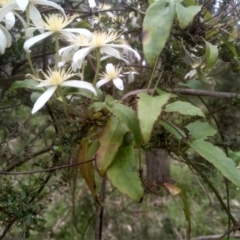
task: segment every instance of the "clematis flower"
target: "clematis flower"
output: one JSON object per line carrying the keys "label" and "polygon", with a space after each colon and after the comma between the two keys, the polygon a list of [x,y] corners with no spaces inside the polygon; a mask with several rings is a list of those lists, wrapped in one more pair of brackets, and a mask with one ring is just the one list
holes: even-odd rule
{"label": "clematis flower", "polygon": [[82,34],[88,36],[91,34],[89,30],[80,28],[64,28],[73,21],[76,17],[76,15],[69,17],[69,19],[66,18],[62,15],[56,14],[52,14],[47,17],[46,15],[45,18],[45,22],[42,18],[36,25],[35,23],[35,27],[31,27],[27,29],[26,34],[27,36],[31,36],[34,31],[39,30],[44,30],[47,32],[44,32],[39,35],[29,38],[24,44],[24,49],[29,52],[30,47],[34,45],[36,43],[55,33],[58,33],[66,37],[70,35],[73,35],[72,32]]}
{"label": "clematis flower", "polygon": [[36,5],[40,5],[49,6],[59,10],[60,11],[65,15],[64,9],[57,4],[51,1],[45,0],[0,0],[0,6],[3,8],[0,8],[0,20],[1,22],[4,18],[5,19],[7,28],[10,29],[14,26],[15,20],[15,16],[13,15],[16,15],[24,25],[25,28],[26,24],[26,23],[21,16],[14,11],[15,10],[19,10],[25,11],[28,6],[30,19],[34,22],[32,23],[38,22],[40,18],[41,20],[41,15],[40,13],[35,6]]}
{"label": "clematis flower", "polygon": [[6,28],[1,25],[0,26],[0,54],[3,54],[4,53],[6,48],[11,46],[11,36],[9,32],[8,32]]}
{"label": "clematis flower", "polygon": [[74,55],[73,56],[73,61],[77,64],[79,68],[81,68],[81,64],[83,59],[92,51],[98,49],[100,49],[100,54],[105,54],[109,57],[114,57],[121,60],[126,61],[121,55],[118,49],[122,49],[126,51],[129,51],[134,53],[138,60],[140,60],[140,55],[133,49],[129,46],[125,44],[121,44],[111,43],[115,41],[120,37],[117,33],[109,32],[108,33],[104,32],[94,32],[90,37],[78,36],[71,36],[68,40],[71,44],[72,49],[81,48],[80,50],[76,51]]}
{"label": "clematis flower", "polygon": [[99,75],[103,78],[96,83],[96,87],[99,88],[103,85],[111,81],[113,81],[113,83],[119,90],[123,90],[124,88],[122,79],[119,77],[124,77],[120,73],[122,69],[120,68],[114,68],[116,67],[112,64],[110,63],[106,65],[106,72]]}
{"label": "clematis flower", "polygon": [[46,74],[42,72],[43,76],[44,76],[45,80],[42,80],[30,74],[27,76],[29,76],[34,79],[41,82],[41,83],[36,86],[36,88],[47,87],[47,90],[39,97],[35,103],[31,113],[33,114],[35,113],[42,108],[51,97],[54,93],[58,87],[73,87],[90,90],[94,95],[97,95],[96,91],[92,84],[85,81],[75,80],[67,80],[77,74],[73,74],[70,69],[67,73],[64,69],[60,69],[59,71],[54,71],[49,68],[48,73]]}
{"label": "clematis flower", "polygon": [[96,7],[96,3],[95,0],[88,0],[89,7],[92,8]]}

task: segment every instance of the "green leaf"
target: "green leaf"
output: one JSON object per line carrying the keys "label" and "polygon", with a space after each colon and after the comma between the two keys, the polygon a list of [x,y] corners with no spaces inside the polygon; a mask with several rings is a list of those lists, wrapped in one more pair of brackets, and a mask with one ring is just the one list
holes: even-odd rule
{"label": "green leaf", "polygon": [[40,83],[35,80],[31,79],[25,79],[27,80],[19,81],[15,81],[11,86],[10,90],[14,90],[20,88],[36,89],[34,88]]}
{"label": "green leaf", "polygon": [[115,158],[112,164],[107,171],[107,175],[110,180],[112,183],[118,190],[127,195],[134,200],[138,202],[142,200],[144,192],[143,189],[139,175],[139,173],[136,168],[136,162],[134,149],[132,145],[128,145],[130,146],[125,146],[120,148],[118,153]]}
{"label": "green leaf", "polygon": [[181,193],[180,194],[184,207],[183,209],[185,217],[188,223],[187,232],[187,239],[190,239],[191,229],[191,216],[190,207],[187,196],[184,190],[182,189]]}
{"label": "green leaf", "polygon": [[[96,186],[94,176],[93,162],[89,162],[87,163],[86,163],[79,165],[81,174],[87,184],[93,195],[97,200]],[[86,138],[85,138],[81,140],[79,151],[78,160],[79,163],[89,160],[93,157],[94,153],[93,155],[91,151],[91,154],[89,154],[89,150],[90,140]]]}
{"label": "green leaf", "polygon": [[240,63],[238,53],[236,48],[234,44],[230,42],[224,41],[223,41],[226,46],[230,49],[239,65],[240,67]]}
{"label": "green leaf", "polygon": [[99,139],[100,146],[96,154],[96,163],[100,176],[104,176],[109,166],[110,166],[114,159],[117,153],[119,148],[122,144],[123,138],[126,133],[128,129],[123,123],[116,118],[110,118],[102,131],[100,136]]}
{"label": "green leaf", "polygon": [[106,99],[107,106],[106,106],[108,110],[116,116],[128,126],[129,130],[133,133],[136,145],[139,146],[142,142],[142,137],[138,119],[136,114],[134,110],[133,110],[127,106],[119,103],[109,96],[107,96]]}
{"label": "green leaf", "polygon": [[88,108],[88,110],[95,112],[101,111],[102,109],[106,108],[106,103],[104,102],[95,102],[91,104]]}
{"label": "green leaf", "polygon": [[145,57],[149,65],[154,65],[157,58],[162,51],[169,37],[172,26],[175,16],[175,5],[174,0],[158,0],[149,6],[146,12],[145,17],[143,23],[143,49]]}
{"label": "green leaf", "polygon": [[179,112],[180,114],[194,116],[198,116],[205,117],[205,116],[201,109],[197,107],[196,107],[191,104],[187,102],[179,101],[175,101],[175,102],[168,104],[165,109],[166,112]]}
{"label": "green leaf", "polygon": [[172,95],[168,93],[162,94],[164,95],[154,97],[149,95],[145,93],[141,93],[137,95],[141,98],[138,101],[138,118],[140,123],[140,127],[144,142],[147,143],[149,142],[153,126],[159,115],[161,114],[163,106],[167,103],[171,96]]}
{"label": "green leaf", "polygon": [[208,136],[212,136],[216,134],[217,132],[216,128],[215,130],[209,123],[206,122],[196,121],[192,123],[191,123],[186,126],[185,126],[189,131],[191,133],[191,137],[195,139],[204,139],[208,137]]}
{"label": "green leaf", "polygon": [[197,13],[200,12],[201,8],[201,6],[195,6],[197,5],[186,7],[185,7],[179,3],[176,3],[176,10],[178,21],[179,21],[179,25],[181,29],[185,29],[192,21]]}
{"label": "green leaf", "polygon": [[240,188],[240,172],[237,168],[233,160],[232,159],[227,157],[223,150],[216,146],[208,142],[199,139],[194,141],[189,144],[191,148],[192,148],[204,158],[214,165],[222,174]]}
{"label": "green leaf", "polygon": [[178,127],[171,123],[166,120],[163,120],[163,119],[159,121],[160,124],[173,135],[176,139],[180,141],[181,140],[184,138],[186,138],[186,136],[185,132],[178,128]]}
{"label": "green leaf", "polygon": [[207,68],[209,68],[213,67],[216,63],[218,59],[218,48],[207,41],[205,41],[206,47],[206,51],[205,55],[207,63]]}

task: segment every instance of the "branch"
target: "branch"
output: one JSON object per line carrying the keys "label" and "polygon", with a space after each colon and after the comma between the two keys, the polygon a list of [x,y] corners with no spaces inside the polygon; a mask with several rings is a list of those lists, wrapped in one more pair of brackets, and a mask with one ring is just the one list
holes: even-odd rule
{"label": "branch", "polygon": [[[172,88],[165,88],[167,89],[162,89],[168,92],[179,94],[197,96],[202,96],[220,98],[230,98],[228,99],[236,98],[240,98],[240,94],[236,93],[222,92],[209,91],[203,90],[187,89],[181,88],[176,88],[170,89]],[[136,95],[141,92],[147,92],[147,89],[139,89],[130,92],[124,95],[121,99],[123,101],[125,101],[129,96]],[[155,90],[150,88],[149,93],[151,93]]]}

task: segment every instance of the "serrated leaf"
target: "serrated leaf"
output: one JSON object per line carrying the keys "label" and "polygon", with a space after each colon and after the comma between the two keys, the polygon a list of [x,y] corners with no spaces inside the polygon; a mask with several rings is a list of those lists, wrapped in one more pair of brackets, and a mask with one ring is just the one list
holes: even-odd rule
{"label": "serrated leaf", "polygon": [[140,123],[140,127],[144,142],[147,143],[149,142],[153,126],[159,115],[161,114],[163,106],[167,103],[171,96],[171,94],[167,93],[164,94],[160,96],[156,96],[154,97],[149,95],[145,93],[141,93],[138,95],[140,98],[138,101],[138,118]]}
{"label": "serrated leaf", "polygon": [[108,110],[112,113],[128,126],[129,130],[133,133],[136,146],[140,146],[140,145],[142,142],[142,137],[138,119],[136,113],[132,109],[125,105],[119,103],[109,96],[107,96],[106,99],[107,106],[106,106]]}
{"label": "serrated leaf", "polygon": [[218,59],[218,48],[207,41],[205,41],[206,46],[206,50],[205,57],[206,58],[207,66],[208,68],[212,68],[216,63]]}
{"label": "serrated leaf", "polygon": [[134,149],[132,145],[128,145],[130,146],[125,146],[120,148],[118,153],[115,158],[112,164],[107,171],[107,175],[110,180],[112,183],[118,190],[127,195],[134,200],[138,202],[142,200],[144,192],[143,189],[139,175],[139,173],[136,168],[136,162]]}
{"label": "serrated leaf", "polygon": [[234,161],[230,158],[229,159],[223,151],[223,150],[216,146],[208,142],[199,139],[194,141],[189,144],[191,148],[192,148],[199,154],[204,158],[215,166],[222,174],[236,185],[236,186],[240,187],[240,172],[237,168]]}
{"label": "serrated leaf", "polygon": [[191,137],[195,139],[205,139],[209,136],[212,136],[216,134],[217,132],[217,130],[212,127],[209,123],[205,122],[196,121],[192,123],[191,123],[186,126],[185,126],[189,131],[191,133]]}
{"label": "serrated leaf", "polygon": [[149,6],[146,12],[145,17],[143,23],[143,47],[144,55],[149,65],[154,65],[157,58],[162,51],[169,37],[175,15],[175,5],[174,0],[158,0]]}
{"label": "serrated leaf", "polygon": [[27,79],[25,80],[19,81],[15,81],[11,86],[10,90],[14,90],[20,88],[36,89],[34,88],[40,83],[35,80],[31,79]]}
{"label": "serrated leaf", "polygon": [[178,127],[171,123],[166,120],[163,119],[159,121],[160,124],[173,135],[176,139],[180,141],[181,140],[184,138],[186,138],[186,136],[185,132],[178,128]]}
{"label": "serrated leaf", "polygon": [[181,4],[180,3],[176,3],[176,12],[179,23],[179,25],[181,29],[185,29],[192,21],[198,12],[200,12],[201,8],[201,6],[195,6],[197,5],[186,7],[185,7]]}
{"label": "serrated leaf", "polygon": [[166,112],[179,112],[180,114],[194,116],[198,116],[205,117],[205,116],[201,109],[197,107],[194,106],[188,102],[179,101],[175,101],[175,102],[168,104],[165,109]]}
{"label": "serrated leaf", "polygon": [[[87,163],[82,164],[79,166],[81,174],[87,184],[93,195],[97,200],[96,186],[94,176],[93,163],[91,162],[89,162]],[[78,160],[79,163],[89,160],[93,157],[94,153],[92,151],[89,155],[89,150],[90,140],[86,138],[85,138],[81,140],[79,151]]]}
{"label": "serrated leaf", "polygon": [[128,130],[127,126],[126,126],[120,121],[116,118],[110,118],[100,134],[99,140],[100,146],[96,154],[96,165],[100,175],[104,176],[108,168],[112,163],[117,153],[119,148],[122,144],[123,138],[126,133]]}

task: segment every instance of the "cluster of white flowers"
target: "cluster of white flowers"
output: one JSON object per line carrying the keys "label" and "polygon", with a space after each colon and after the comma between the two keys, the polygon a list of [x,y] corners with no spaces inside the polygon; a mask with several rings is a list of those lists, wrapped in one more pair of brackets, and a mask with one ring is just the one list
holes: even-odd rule
{"label": "cluster of white flowers", "polygon": [[[72,23],[74,19],[78,17],[77,15],[67,17],[62,7],[55,3],[47,0],[0,0],[0,54],[4,53],[6,48],[11,45],[11,36],[9,32],[15,23],[15,16],[22,22],[25,32],[26,40],[24,44],[24,48],[28,55],[31,51],[31,47],[47,37],[52,36],[55,38],[56,46],[56,58],[55,67],[53,70],[49,68],[48,73],[41,73],[44,79],[40,79],[35,73],[30,77],[41,82],[37,87],[42,87],[47,88],[43,94],[38,99],[33,108],[32,115],[44,106],[44,105],[51,97],[57,89],[64,86],[90,90],[93,94],[97,94],[95,87],[99,88],[110,81],[120,90],[124,89],[122,77],[128,75],[131,80],[136,72],[129,72],[121,74],[122,68],[116,67],[111,63],[107,63],[106,68],[106,72],[99,74],[100,64],[101,60],[107,60],[111,58],[115,58],[123,61],[128,64],[126,53],[130,52],[134,54],[137,59],[140,60],[140,55],[128,45],[124,44],[116,43],[120,35],[114,32],[91,32],[87,29],[79,28],[67,28],[68,25]],[[86,61],[87,56],[94,57],[97,66],[95,78],[92,83],[82,80],[67,80],[78,74],[73,71],[81,71]],[[47,15],[42,15],[36,7],[38,5],[52,7],[60,12]],[[59,38],[61,38],[68,45],[59,50]],[[89,7],[93,8],[97,6],[94,0],[89,0]],[[72,69],[67,71],[63,67],[70,62]],[[26,12],[26,21],[21,16],[21,12]],[[38,34],[32,34],[38,31]],[[97,78],[100,81],[96,82]]]}

